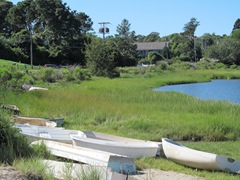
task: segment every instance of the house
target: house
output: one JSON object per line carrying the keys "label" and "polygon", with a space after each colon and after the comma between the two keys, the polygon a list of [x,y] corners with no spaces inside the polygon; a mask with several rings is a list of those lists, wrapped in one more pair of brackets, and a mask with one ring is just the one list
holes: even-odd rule
{"label": "house", "polygon": [[137,52],[143,56],[144,57],[146,57],[147,56],[149,52],[153,51],[158,53],[162,53],[161,52],[165,46],[168,46],[168,42],[135,42],[137,43],[133,43],[137,45]]}

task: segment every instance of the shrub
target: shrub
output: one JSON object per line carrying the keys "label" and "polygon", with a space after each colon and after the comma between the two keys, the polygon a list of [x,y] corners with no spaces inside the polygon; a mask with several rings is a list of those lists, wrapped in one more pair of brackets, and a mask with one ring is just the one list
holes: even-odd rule
{"label": "shrub", "polygon": [[2,111],[1,110],[0,117],[0,154],[1,154],[0,158],[0,162],[4,163],[8,163],[11,164],[14,160],[15,158],[19,158],[28,157],[33,153],[32,148],[30,148],[26,138],[21,134],[20,134],[18,129],[13,127],[11,123],[9,122],[9,118],[6,112]]}
{"label": "shrub", "polygon": [[75,79],[82,80],[90,79],[91,78],[91,74],[90,73],[87,69],[83,69],[78,66],[73,70],[73,77],[74,75]]}
{"label": "shrub", "polygon": [[47,68],[44,70],[43,81],[46,81],[52,83],[56,82],[56,80],[54,76],[54,70],[51,68]]}

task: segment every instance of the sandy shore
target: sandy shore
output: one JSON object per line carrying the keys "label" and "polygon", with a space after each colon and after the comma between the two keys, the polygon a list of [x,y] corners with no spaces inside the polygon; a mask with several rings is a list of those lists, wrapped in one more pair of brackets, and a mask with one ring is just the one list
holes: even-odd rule
{"label": "sandy shore", "polygon": [[[123,175],[112,171],[108,169],[108,170],[102,167],[94,167],[94,168],[100,175],[100,179],[103,180],[127,180],[125,179],[132,180],[174,180],[197,180],[202,179],[201,177],[193,176],[175,172],[171,171],[166,171],[151,169],[147,169],[143,171],[138,171],[137,175]],[[81,176],[81,172],[89,172],[91,167],[89,165],[85,165],[70,163],[66,163],[54,161],[45,160],[44,163],[48,166],[50,171],[54,174],[56,178],[60,179],[64,179],[64,177],[67,171],[69,176],[70,174],[74,180],[77,176]]]}
{"label": "sandy shore", "polygon": [[[112,171],[108,169],[109,170],[107,170],[102,167],[96,167],[95,171],[100,172],[100,180],[127,180],[125,179],[132,180],[200,180],[204,178],[188,175],[181,173],[170,171],[165,171],[153,169],[147,169],[143,171],[137,171],[139,172],[135,175],[123,175]],[[60,180],[61,179],[63,180],[67,178],[72,177],[72,179],[77,179],[77,177],[81,177],[82,173],[82,172],[87,173],[93,168],[88,165],[84,165],[72,163],[65,163],[56,161],[44,160],[43,163],[48,166],[48,168],[49,172],[54,174],[55,178]],[[39,180],[43,179],[41,176],[32,174],[28,175],[28,177],[22,175],[20,171],[15,168],[10,166],[5,166],[7,167],[0,167],[0,180],[36,180],[34,179]]]}

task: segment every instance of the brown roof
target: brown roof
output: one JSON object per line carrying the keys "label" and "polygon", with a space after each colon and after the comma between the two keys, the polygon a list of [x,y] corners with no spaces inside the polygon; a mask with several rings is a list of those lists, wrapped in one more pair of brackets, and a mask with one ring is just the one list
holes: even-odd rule
{"label": "brown roof", "polygon": [[135,42],[137,43],[133,43],[137,45],[137,50],[160,50],[164,48],[165,46],[165,42]]}

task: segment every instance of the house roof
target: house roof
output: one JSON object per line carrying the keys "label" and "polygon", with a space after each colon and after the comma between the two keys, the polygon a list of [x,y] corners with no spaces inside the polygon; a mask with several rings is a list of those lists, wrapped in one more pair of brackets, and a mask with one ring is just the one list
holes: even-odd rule
{"label": "house roof", "polygon": [[137,50],[160,50],[164,48],[165,46],[165,42],[135,42],[137,43],[133,43],[137,45]]}

